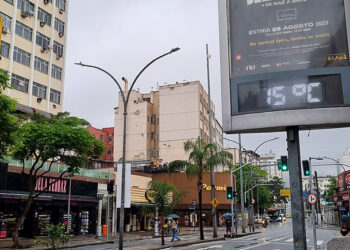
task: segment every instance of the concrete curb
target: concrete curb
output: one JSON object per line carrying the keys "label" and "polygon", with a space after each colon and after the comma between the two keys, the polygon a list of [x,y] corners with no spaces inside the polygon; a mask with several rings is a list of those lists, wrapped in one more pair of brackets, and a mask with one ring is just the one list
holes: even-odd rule
{"label": "concrete curb", "polygon": [[[191,245],[204,243],[217,241],[226,240],[226,238],[224,237],[218,237],[216,238],[215,238],[204,240],[189,241],[179,242],[177,241],[178,243],[161,246],[156,248],[152,248],[152,250],[166,249],[170,247],[174,248],[187,246]],[[262,233],[260,232],[251,232],[253,233],[238,234],[234,234],[232,238],[239,238],[247,236]]]}

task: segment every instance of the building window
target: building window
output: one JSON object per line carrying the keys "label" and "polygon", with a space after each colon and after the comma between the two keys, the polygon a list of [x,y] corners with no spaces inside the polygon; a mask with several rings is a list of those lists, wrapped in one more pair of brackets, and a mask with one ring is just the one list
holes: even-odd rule
{"label": "building window", "polygon": [[151,157],[156,157],[156,150],[155,149],[151,149],[150,152]]}
{"label": "building window", "polygon": [[23,64],[27,66],[30,66],[30,60],[31,54],[23,50],[18,48],[19,47],[14,47],[13,57],[14,61],[18,62],[19,63]]}
{"label": "building window", "polygon": [[1,41],[1,56],[3,56],[9,58],[10,44],[7,43],[3,41]]}
{"label": "building window", "polygon": [[56,31],[57,30],[58,32],[63,34],[64,32],[64,22],[56,18],[55,19],[54,27]]}
{"label": "building window", "polygon": [[23,92],[28,93],[28,90],[29,80],[20,76],[13,74],[12,73],[11,80],[11,84],[13,87],[13,88]]}
{"label": "building window", "polygon": [[113,140],[113,136],[108,136],[108,142],[112,142]]}
{"label": "building window", "polygon": [[34,4],[29,1],[30,0],[18,0],[17,4],[17,8],[23,11],[29,15],[34,15]]}
{"label": "building window", "polygon": [[155,133],[153,132],[151,132],[150,137],[151,140],[155,140]]}
{"label": "building window", "polygon": [[46,99],[47,87],[38,83],[34,82],[33,83],[32,92],[33,96],[39,97],[43,99]]}
{"label": "building window", "polygon": [[16,34],[30,41],[32,41],[32,32],[33,30],[29,27],[25,25],[20,22],[17,21],[16,23],[16,27],[15,30]]}
{"label": "building window", "polygon": [[156,122],[156,117],[157,116],[153,115],[151,117],[151,124],[155,124]]}
{"label": "building window", "polygon": [[13,0],[4,0],[7,2],[11,4],[13,4]]}
{"label": "building window", "polygon": [[60,98],[61,92],[57,91],[58,90],[51,89],[50,92],[50,101],[54,103],[60,104]]}
{"label": "building window", "polygon": [[38,32],[37,31],[36,38],[36,44],[43,47],[43,48],[47,49],[49,48],[50,38]]}
{"label": "building window", "polygon": [[49,62],[46,61],[38,57],[35,57],[34,66],[35,69],[43,73],[48,74],[48,68]]}
{"label": "building window", "polygon": [[51,73],[52,77],[57,79],[60,80],[62,79],[62,68],[59,67],[53,64],[52,63],[52,68]]}
{"label": "building window", "polygon": [[65,5],[66,1],[64,0],[56,0],[56,8],[57,6],[60,10],[64,11],[65,9]]}
{"label": "building window", "polygon": [[110,155],[112,154],[111,150],[108,150],[107,154],[108,152],[108,155]]}
{"label": "building window", "polygon": [[51,14],[50,14],[42,9],[40,8],[38,8],[38,12],[37,19],[41,21],[39,22],[46,24],[50,26],[51,24]]}
{"label": "building window", "polygon": [[63,56],[63,45],[55,41],[54,40],[53,47],[53,52],[57,54],[58,55]]}
{"label": "building window", "polygon": [[102,140],[103,142],[103,135],[98,136],[101,138],[99,138],[101,142]]}
{"label": "building window", "polygon": [[3,22],[2,27],[7,28],[9,30],[11,30],[11,24],[12,20],[11,17],[10,17],[5,14],[1,12],[0,11],[0,16],[3,17]]}

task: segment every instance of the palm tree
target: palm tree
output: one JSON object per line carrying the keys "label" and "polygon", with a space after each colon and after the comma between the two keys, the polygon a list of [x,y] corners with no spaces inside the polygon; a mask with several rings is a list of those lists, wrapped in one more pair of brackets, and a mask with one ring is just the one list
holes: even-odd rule
{"label": "palm tree", "polygon": [[199,222],[200,226],[200,239],[204,241],[203,225],[201,216],[202,214],[202,200],[203,178],[204,173],[208,172],[214,167],[223,164],[229,164],[232,159],[232,154],[228,152],[224,151],[218,151],[216,144],[208,144],[204,142],[202,138],[198,137],[195,141],[188,141],[184,143],[184,147],[185,151],[189,153],[189,158],[187,161],[181,160],[176,160],[169,163],[169,174],[177,170],[185,170],[188,178],[192,178],[197,177],[197,183],[199,206],[199,210],[200,218]]}
{"label": "palm tree", "polygon": [[164,217],[171,213],[173,208],[174,207],[182,200],[186,192],[182,191],[178,191],[175,186],[165,182],[157,181],[154,180],[149,182],[149,188],[150,190],[154,190],[154,208],[157,208],[161,219],[161,237],[162,245],[165,245],[164,238],[164,229],[163,225],[164,221]]}

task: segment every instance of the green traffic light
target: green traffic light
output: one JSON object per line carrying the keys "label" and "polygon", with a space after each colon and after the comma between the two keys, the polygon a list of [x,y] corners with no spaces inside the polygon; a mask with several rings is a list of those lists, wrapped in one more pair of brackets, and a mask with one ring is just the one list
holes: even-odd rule
{"label": "green traffic light", "polygon": [[232,195],[230,194],[227,195],[229,200],[230,199],[232,198]]}
{"label": "green traffic light", "polygon": [[287,165],[283,165],[282,167],[282,171],[288,171],[288,166]]}
{"label": "green traffic light", "polygon": [[305,173],[306,175],[310,175],[310,171],[306,170]]}

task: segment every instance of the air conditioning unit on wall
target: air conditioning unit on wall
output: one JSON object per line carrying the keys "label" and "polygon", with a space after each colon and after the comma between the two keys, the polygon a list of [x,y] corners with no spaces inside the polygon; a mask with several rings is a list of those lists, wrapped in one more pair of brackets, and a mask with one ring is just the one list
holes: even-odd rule
{"label": "air conditioning unit on wall", "polygon": [[3,34],[7,34],[10,33],[10,29],[6,27],[2,27],[2,32]]}
{"label": "air conditioning unit on wall", "polygon": [[43,27],[45,26],[45,22],[41,21],[40,22],[40,26]]}

